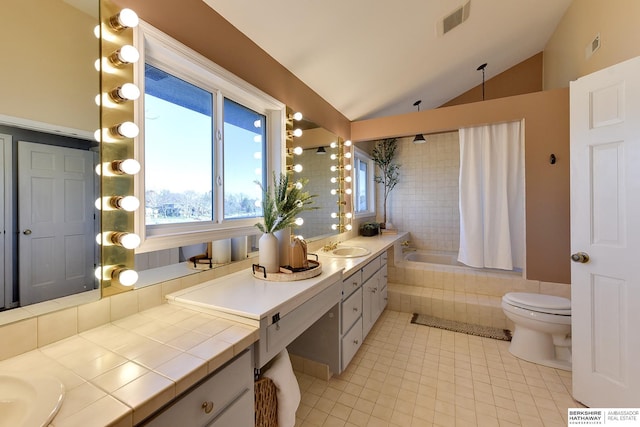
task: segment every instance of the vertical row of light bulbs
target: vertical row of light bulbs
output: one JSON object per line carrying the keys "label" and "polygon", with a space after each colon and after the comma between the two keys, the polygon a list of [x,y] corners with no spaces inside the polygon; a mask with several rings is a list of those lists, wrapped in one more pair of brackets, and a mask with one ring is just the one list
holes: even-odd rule
{"label": "vertical row of light bulbs", "polygon": [[338,223],[332,224],[331,228],[341,233],[352,230],[352,214],[348,207],[350,205],[349,200],[352,194],[351,160],[352,156],[351,150],[352,142],[349,140],[344,141],[340,137],[337,142],[333,142],[329,145],[331,149],[336,149],[336,153],[331,154],[331,159],[337,163],[331,166],[331,172],[338,175],[331,177],[331,183],[337,186],[331,190],[331,195],[338,195],[337,211],[331,214],[332,218],[337,219]]}
{"label": "vertical row of light bulbs", "polygon": [[[304,150],[299,146],[294,146],[294,138],[302,137],[303,131],[299,128],[295,128],[295,122],[302,120],[303,116],[301,112],[294,112],[287,106],[286,113],[286,163],[285,167],[287,173],[301,173],[303,169],[302,165],[295,162],[295,156],[302,155]],[[300,180],[290,179],[291,185],[295,185],[298,189],[302,189],[303,184]],[[295,221],[296,226],[302,226],[304,222],[303,218],[299,217]]]}
{"label": "vertical row of light bulbs", "polygon": [[134,233],[134,214],[141,204],[134,194],[134,177],[140,170],[140,164],[134,157],[135,152],[134,141],[140,131],[134,120],[134,102],[140,97],[141,91],[134,83],[134,64],[138,61],[140,56],[133,44],[133,30],[138,24],[138,16],[130,9],[119,9],[107,1],[101,1],[101,21],[96,33],[100,40],[101,57],[98,63],[101,77],[101,92],[96,99],[101,108],[100,129],[96,131],[96,138],[100,143],[100,162],[95,171],[100,176],[101,188],[101,196],[96,202],[96,208],[100,210],[101,233],[97,236],[96,241],[101,247],[101,264],[96,270],[96,277],[101,280],[102,295],[107,296],[130,289],[137,281],[138,275],[134,268],[134,249],[140,245],[140,237]]}

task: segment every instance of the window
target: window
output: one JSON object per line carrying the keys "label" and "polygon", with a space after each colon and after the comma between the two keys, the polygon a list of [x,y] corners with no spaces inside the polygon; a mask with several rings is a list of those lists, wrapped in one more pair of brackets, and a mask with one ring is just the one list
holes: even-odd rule
{"label": "window", "polygon": [[251,234],[255,229],[256,218],[262,216],[260,184],[266,187],[267,170],[279,170],[284,106],[206,59],[151,27],[141,25],[144,36],[144,61],[138,68],[138,81],[144,81],[143,113],[139,111],[138,117],[143,117],[137,155],[144,167],[137,188],[137,194],[144,194],[144,209],[137,221],[137,229],[144,238],[139,253],[223,238]]}
{"label": "window", "polygon": [[355,185],[354,198],[354,214],[357,216],[367,216],[375,213],[374,202],[374,188],[373,184],[374,164],[372,159],[362,150],[355,148],[354,153],[354,181]]}

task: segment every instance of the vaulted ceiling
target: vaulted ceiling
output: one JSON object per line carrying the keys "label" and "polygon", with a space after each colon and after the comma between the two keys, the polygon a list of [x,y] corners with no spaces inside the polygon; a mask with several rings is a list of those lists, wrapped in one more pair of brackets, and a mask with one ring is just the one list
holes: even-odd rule
{"label": "vaulted ceiling", "polygon": [[434,108],[480,84],[483,76],[476,68],[486,62],[485,76],[487,80],[543,50],[572,0],[470,0],[469,19],[442,36],[436,26],[447,16],[465,4],[468,0],[403,0],[399,1],[365,0],[281,0],[271,1],[203,0],[210,6],[343,114],[351,121],[417,111],[413,104],[418,99],[422,100],[421,109]]}

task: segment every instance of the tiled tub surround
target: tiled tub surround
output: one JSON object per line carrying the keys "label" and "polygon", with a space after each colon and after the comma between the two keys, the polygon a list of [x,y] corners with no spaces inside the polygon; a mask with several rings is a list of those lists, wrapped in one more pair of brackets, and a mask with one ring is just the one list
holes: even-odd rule
{"label": "tiled tub surround", "polygon": [[513,330],[513,323],[506,318],[501,307],[501,297],[508,292],[530,292],[561,296],[570,298],[570,285],[523,279],[521,273],[509,272],[497,272],[457,266],[451,266],[408,261],[403,260],[401,251],[397,249],[393,255],[401,260],[389,264],[388,277],[388,297],[389,309],[402,312],[427,314],[446,319]]}

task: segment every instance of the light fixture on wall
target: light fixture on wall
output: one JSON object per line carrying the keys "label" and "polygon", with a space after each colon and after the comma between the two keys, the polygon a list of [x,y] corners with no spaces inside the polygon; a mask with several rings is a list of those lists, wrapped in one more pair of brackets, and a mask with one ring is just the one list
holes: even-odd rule
{"label": "light fixture on wall", "polygon": [[[416,144],[421,144],[426,143],[426,140],[422,134],[416,134],[413,140],[413,143]],[[413,105],[417,107],[417,110],[419,113],[420,109],[420,105],[422,101],[421,100],[417,100]]]}
{"label": "light fixture on wall", "polygon": [[488,64],[486,63],[484,63],[477,67],[477,71],[482,71],[482,100],[485,100],[485,69]]}
{"label": "light fixture on wall", "polygon": [[326,150],[324,146],[321,146],[317,148],[316,154],[320,154],[321,155],[326,154]]}

